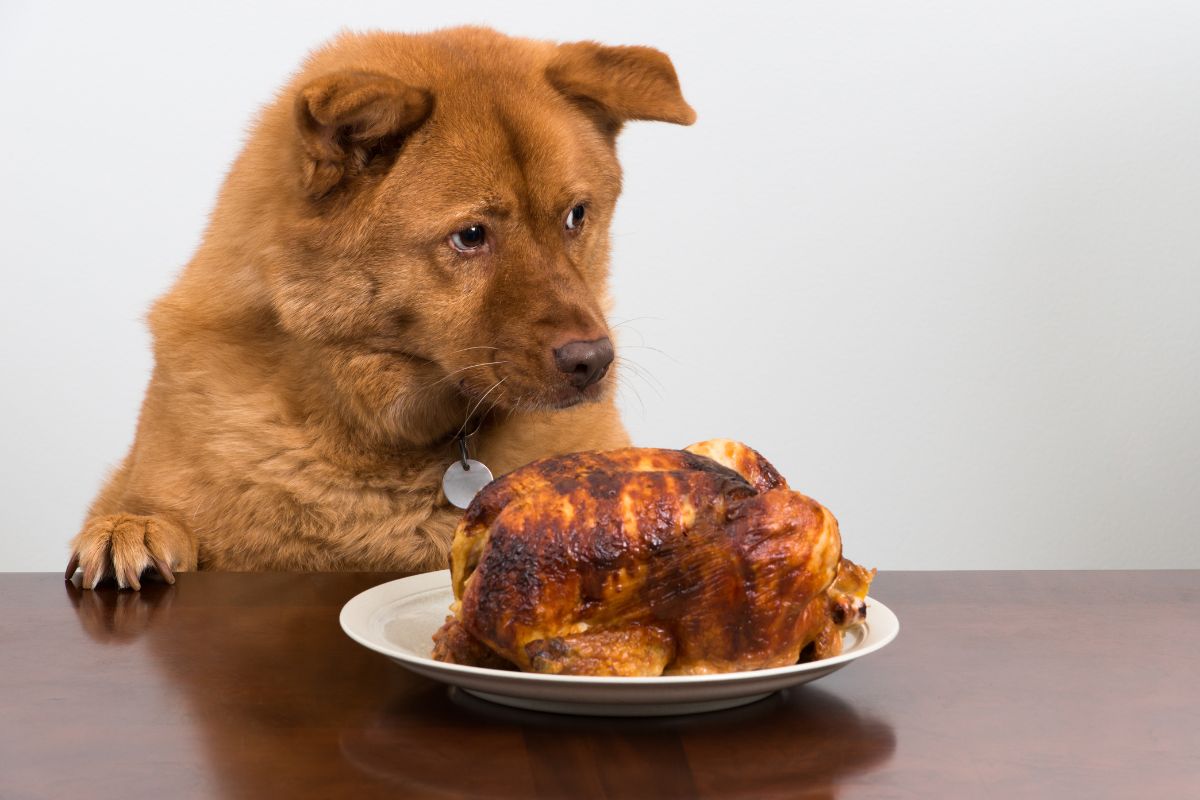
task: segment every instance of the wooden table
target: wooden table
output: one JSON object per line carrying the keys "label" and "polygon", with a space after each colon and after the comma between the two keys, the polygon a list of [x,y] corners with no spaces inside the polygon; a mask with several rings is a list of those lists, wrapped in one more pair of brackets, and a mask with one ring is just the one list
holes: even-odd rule
{"label": "wooden table", "polygon": [[336,621],[339,609],[354,593],[396,576],[353,574],[183,574],[174,588],[152,583],[142,592],[83,591],[51,574],[0,574],[0,798],[274,797],[649,798],[700,797],[783,798],[1129,798],[1200,797],[1200,572],[946,572],[882,574],[872,592],[897,612],[903,628],[893,645],[825,679],[741,709],[687,718],[632,720],[562,717],[498,708],[417,677],[345,638]]}

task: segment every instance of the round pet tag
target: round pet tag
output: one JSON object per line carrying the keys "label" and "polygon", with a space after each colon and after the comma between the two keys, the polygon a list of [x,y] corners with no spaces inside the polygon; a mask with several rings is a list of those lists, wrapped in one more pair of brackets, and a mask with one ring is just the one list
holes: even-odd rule
{"label": "round pet tag", "polygon": [[492,472],[482,463],[472,459],[456,460],[445,472],[442,483],[444,492],[450,503],[459,508],[466,509],[477,493],[493,479]]}

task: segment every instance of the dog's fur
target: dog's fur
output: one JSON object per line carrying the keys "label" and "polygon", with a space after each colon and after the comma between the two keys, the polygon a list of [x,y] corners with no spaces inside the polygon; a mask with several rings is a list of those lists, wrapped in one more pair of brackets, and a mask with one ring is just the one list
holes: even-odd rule
{"label": "dog's fur", "polygon": [[[608,228],[622,181],[614,141],[624,121],[643,119],[689,124],[694,120],[667,56],[651,48],[552,43],[506,37],[486,28],[460,28],[419,35],[346,34],[314,53],[274,102],[265,108],[223,187],[202,244],[173,287],[151,310],[156,362],[131,451],[96,499],[72,548],[89,588],[108,575],[135,589],[145,569],[301,570],[419,570],[442,567],[459,513],[441,493],[441,475],[456,456],[455,433],[481,425],[472,448],[498,474],[544,455],[627,444],[607,380],[580,392],[555,368],[551,350],[567,341],[607,337]],[[474,223],[487,226],[489,242],[482,252],[458,253],[447,238]],[[586,205],[584,224],[569,232],[563,221],[580,202]]]}

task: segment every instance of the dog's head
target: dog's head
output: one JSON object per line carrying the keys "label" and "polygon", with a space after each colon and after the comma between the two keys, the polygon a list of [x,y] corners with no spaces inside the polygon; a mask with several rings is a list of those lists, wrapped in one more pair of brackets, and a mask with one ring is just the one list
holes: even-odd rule
{"label": "dog's head", "polygon": [[345,35],[312,57],[283,99],[275,124],[271,169],[291,195],[273,233],[268,283],[275,312],[283,329],[329,359],[336,384],[360,415],[408,428],[405,417],[424,416],[407,435],[417,440],[473,410],[564,407],[603,396],[614,352],[606,319],[609,227],[622,183],[614,141],[625,121],[650,119],[690,125],[696,115],[684,100],[670,59],[658,50],[587,43],[555,44],[507,37],[487,29],[465,28],[413,36],[381,34]]}

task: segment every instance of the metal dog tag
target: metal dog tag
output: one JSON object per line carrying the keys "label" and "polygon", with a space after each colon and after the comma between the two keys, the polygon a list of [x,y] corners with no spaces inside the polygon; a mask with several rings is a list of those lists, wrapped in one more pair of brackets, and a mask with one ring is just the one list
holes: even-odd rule
{"label": "metal dog tag", "polygon": [[451,464],[444,474],[442,482],[443,490],[449,502],[460,509],[466,509],[479,491],[494,479],[487,466],[480,462],[472,459],[458,460]]}

